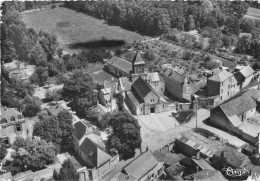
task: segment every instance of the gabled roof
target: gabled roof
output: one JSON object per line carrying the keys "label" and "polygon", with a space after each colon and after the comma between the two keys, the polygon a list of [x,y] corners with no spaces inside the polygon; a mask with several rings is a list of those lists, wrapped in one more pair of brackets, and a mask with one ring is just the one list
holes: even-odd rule
{"label": "gabled roof", "polygon": [[241,114],[256,107],[256,104],[252,98],[245,94],[242,94],[242,95],[233,99],[231,99],[224,103],[220,105],[220,107],[227,116],[232,116]]}
{"label": "gabled roof", "polygon": [[179,83],[179,84],[183,84],[185,80],[185,75],[181,74],[174,70],[171,70],[171,71],[170,75],[169,73],[167,77]]}
{"label": "gabled roof", "polygon": [[141,64],[145,64],[145,63],[142,58],[140,52],[137,51],[132,61],[133,64],[136,65]]}
{"label": "gabled roof", "polygon": [[132,89],[134,89],[134,90],[137,94],[138,97],[143,100],[146,96],[147,95],[151,92],[153,92],[153,89],[143,78],[139,77],[132,85]]}
{"label": "gabled roof", "polygon": [[87,137],[86,137],[82,143],[79,147],[79,148],[85,155],[90,161],[92,164],[93,165],[88,165],[88,167],[99,167],[105,163],[110,160],[111,156],[107,153],[98,145],[92,141]]}
{"label": "gabled roof", "polygon": [[86,128],[87,129],[84,123],[83,125],[83,122],[79,121],[74,124],[73,135],[77,140],[79,140],[83,137],[86,132]]}
{"label": "gabled roof", "polygon": [[124,169],[128,175],[132,175],[133,176],[138,180],[141,178],[155,167],[159,163],[158,161],[151,152],[150,150],[147,151],[137,157],[125,166]]}
{"label": "gabled roof", "polygon": [[106,64],[109,64],[127,73],[131,73],[129,72],[132,70],[132,66],[131,62],[128,61],[122,58],[115,56],[113,57],[109,60],[108,60]]}
{"label": "gabled roof", "polygon": [[254,71],[249,65],[240,70],[238,71],[246,78],[253,74],[254,72]]}
{"label": "gabled roof", "polygon": [[127,95],[131,102],[136,106],[140,105],[142,103],[141,100],[139,100],[135,97],[131,91],[127,91]]}
{"label": "gabled roof", "polygon": [[221,157],[221,153],[224,152],[224,157],[228,164],[232,165],[233,166],[236,168],[244,167],[243,166],[243,164],[247,162],[250,159],[247,156],[242,153],[238,151],[232,147],[228,145],[223,145],[218,151],[213,154],[219,157]]}
{"label": "gabled roof", "polygon": [[92,132],[92,133],[87,134],[86,137],[88,138],[96,144],[99,145],[102,149],[106,149],[104,148],[106,147],[100,135],[97,134]]}
{"label": "gabled roof", "polygon": [[184,179],[191,180],[193,179],[191,178],[195,178],[196,180],[205,181],[227,181],[227,179],[222,175],[220,171],[216,170],[212,170],[207,169],[200,171],[194,174],[188,175],[184,177]]}
{"label": "gabled roof", "polygon": [[233,74],[225,70],[222,71],[217,74],[216,74],[209,78],[207,79],[210,80],[220,82],[222,82],[232,76]]}

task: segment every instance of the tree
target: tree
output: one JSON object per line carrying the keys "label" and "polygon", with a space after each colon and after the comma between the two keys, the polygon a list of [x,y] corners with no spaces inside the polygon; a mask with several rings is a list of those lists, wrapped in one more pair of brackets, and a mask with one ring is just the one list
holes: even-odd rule
{"label": "tree", "polygon": [[32,139],[25,139],[17,137],[12,146],[16,149],[12,155],[13,160],[11,162],[7,162],[7,164],[5,164],[5,168],[7,171],[11,171],[13,175],[14,175],[20,172],[23,172],[28,170],[37,171],[41,169],[45,168],[45,166],[54,162],[54,159],[57,152],[57,150],[53,144],[40,139],[36,137]]}
{"label": "tree", "polygon": [[41,67],[36,67],[36,68],[33,74],[30,78],[32,83],[36,83],[41,86],[43,86],[46,82],[48,78],[48,72],[47,68],[40,66]]}
{"label": "tree", "polygon": [[108,146],[110,149],[114,148],[118,150],[120,154],[123,154],[123,158],[127,159],[133,157],[135,154],[135,149],[140,148],[141,145],[140,126],[138,123],[138,121],[127,112],[125,111],[121,111],[123,112],[117,112],[114,114],[112,116],[109,123],[112,127],[113,131],[112,135],[109,136],[108,141]]}
{"label": "tree", "polygon": [[192,15],[189,15],[187,21],[186,22],[186,26],[188,31],[195,29],[195,23],[194,19]]}
{"label": "tree", "polygon": [[68,111],[64,110],[58,113],[57,118],[53,116],[49,116],[45,117],[40,121],[35,124],[33,130],[33,134],[34,136],[38,136],[43,139],[49,142],[53,142],[54,145],[58,148],[60,148],[60,151],[63,152],[67,151],[71,148],[72,142],[72,129],[73,131],[72,122],[72,117],[71,115]]}
{"label": "tree", "polygon": [[229,16],[226,21],[225,24],[225,29],[223,31],[225,32],[222,32],[226,34],[228,33],[232,33],[238,36],[240,32],[240,24],[239,19],[235,16]]}
{"label": "tree", "polygon": [[225,35],[223,35],[221,39],[223,45],[227,50],[231,45],[231,38],[229,36]]}
{"label": "tree", "polygon": [[109,122],[112,116],[113,115],[109,112],[105,113],[99,121],[99,128],[103,130],[107,128],[108,126],[109,128]]}
{"label": "tree", "polygon": [[95,85],[93,82],[92,78],[86,73],[81,72],[83,71],[76,71],[72,76],[67,82],[65,82],[62,93],[62,97],[67,101],[71,101],[70,105],[72,109],[76,111],[77,115],[82,117],[86,116],[90,108],[91,107],[95,104],[96,104],[97,99],[97,95],[94,91]]}
{"label": "tree", "polygon": [[251,48],[251,42],[252,44],[251,36],[247,35],[242,36],[241,39],[240,37],[236,46],[236,52],[239,53],[245,54],[249,53],[249,52]]}
{"label": "tree", "polygon": [[67,151],[71,148],[72,148],[72,134],[73,130],[72,119],[73,119],[71,114],[66,110],[63,110],[58,113],[57,118],[59,123],[59,127],[62,131],[62,136],[60,145],[61,149],[62,152]]}
{"label": "tree", "polygon": [[67,160],[64,161],[60,170],[59,177],[58,175],[58,180],[69,181],[78,181],[78,176],[76,170],[73,165],[71,161],[67,159]]}
{"label": "tree", "polygon": [[255,26],[255,21],[253,19],[245,18],[241,21],[240,25],[240,29],[245,32],[247,33],[251,33],[252,30]]}
{"label": "tree", "polygon": [[55,89],[51,91],[49,90],[47,90],[45,94],[46,99],[50,101],[56,101],[56,103],[59,99],[60,101],[61,95],[61,91],[56,89]]}
{"label": "tree", "polygon": [[146,51],[144,55],[144,58],[150,61],[153,61],[155,58],[155,56],[152,50],[151,51],[150,49]]}
{"label": "tree", "polygon": [[22,111],[24,112],[22,112],[25,117],[31,117],[36,116],[39,111],[41,110],[40,106],[35,103],[30,103],[26,105],[24,110]]}
{"label": "tree", "polygon": [[0,147],[0,160],[4,159],[5,155],[6,157],[7,152],[6,145],[2,139],[0,139],[0,144],[1,142]]}
{"label": "tree", "polygon": [[218,63],[214,61],[207,61],[205,67],[207,69],[212,70],[219,67]]}

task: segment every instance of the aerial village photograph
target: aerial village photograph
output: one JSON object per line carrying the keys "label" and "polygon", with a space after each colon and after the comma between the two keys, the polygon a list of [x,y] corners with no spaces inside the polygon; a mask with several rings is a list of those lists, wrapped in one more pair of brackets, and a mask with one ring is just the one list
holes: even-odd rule
{"label": "aerial village photograph", "polygon": [[1,107],[0,130],[0,181],[186,181],[224,181],[235,180],[260,181],[260,1],[194,0],[157,1],[135,0],[55,1],[23,1],[1,1]]}

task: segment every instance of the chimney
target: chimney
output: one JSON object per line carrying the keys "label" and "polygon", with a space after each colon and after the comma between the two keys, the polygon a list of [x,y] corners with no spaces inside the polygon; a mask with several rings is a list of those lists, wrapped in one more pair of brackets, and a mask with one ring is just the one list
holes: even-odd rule
{"label": "chimney", "polygon": [[200,160],[200,150],[198,148],[196,154],[196,159],[199,160]]}

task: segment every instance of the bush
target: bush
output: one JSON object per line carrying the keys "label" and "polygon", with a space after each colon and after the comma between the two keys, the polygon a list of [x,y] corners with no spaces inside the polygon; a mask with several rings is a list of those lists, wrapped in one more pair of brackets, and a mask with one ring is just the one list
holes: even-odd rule
{"label": "bush", "polygon": [[193,57],[193,53],[189,51],[184,51],[182,57],[184,60],[191,60]]}
{"label": "bush", "polygon": [[205,65],[205,68],[211,70],[216,69],[214,68],[218,68],[218,66],[219,66],[217,62],[213,61],[207,61]]}

